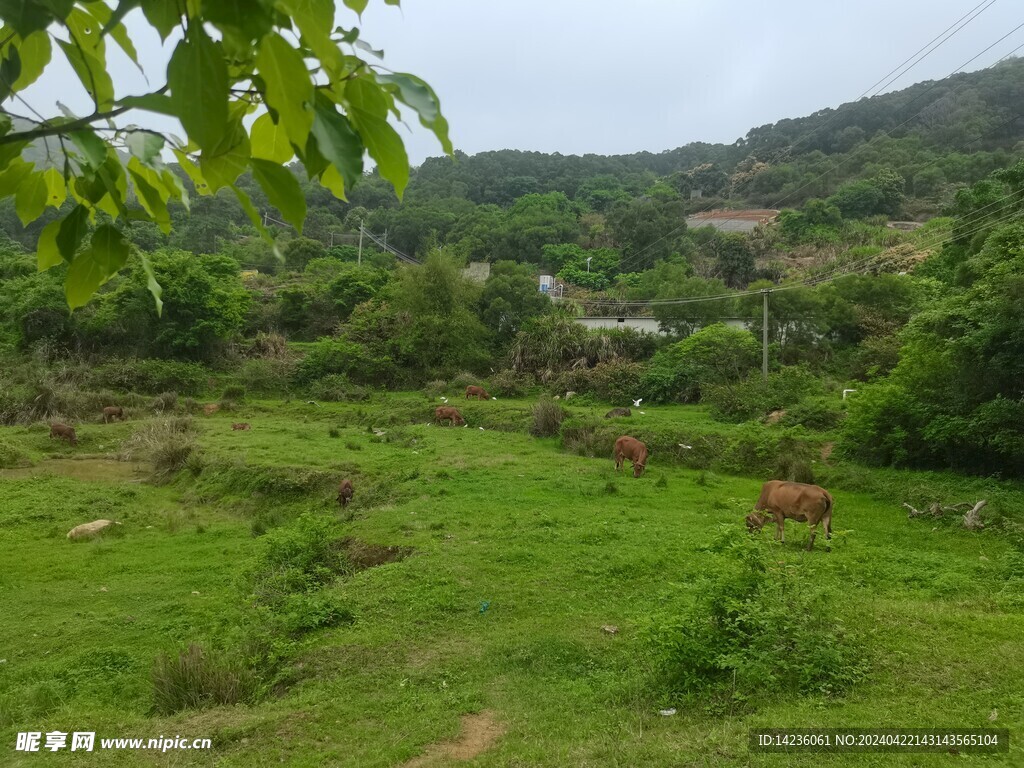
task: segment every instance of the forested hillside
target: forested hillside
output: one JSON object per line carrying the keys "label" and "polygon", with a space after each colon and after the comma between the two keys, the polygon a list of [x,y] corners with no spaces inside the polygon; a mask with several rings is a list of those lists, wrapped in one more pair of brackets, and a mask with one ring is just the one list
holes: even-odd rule
{"label": "forested hillside", "polygon": [[[64,294],[65,265],[39,273],[32,253],[39,233],[56,211],[22,228],[11,198],[0,209],[0,224],[7,237],[0,260],[0,345],[13,360],[32,355],[44,366],[6,382],[0,416],[9,422],[29,417],[42,391],[54,396],[54,408],[75,409],[55,395],[71,385],[47,372],[57,361],[91,361],[71,377],[77,388],[197,393],[213,371],[229,372],[253,393],[296,393],[320,399],[357,399],[366,387],[406,388],[486,376],[498,393],[520,393],[537,386],[621,404],[642,394],[649,402],[706,402],[725,421],[756,419],[794,405],[800,422],[828,429],[845,423],[844,450],[868,462],[1024,473],[1020,365],[1024,349],[1018,326],[1021,186],[1024,128],[1015,109],[1024,102],[1024,59],[1011,59],[994,67],[757,128],[733,145],[694,144],[657,154],[564,156],[507,150],[429,160],[413,172],[402,203],[377,173],[368,173],[342,201],[294,169],[308,208],[302,233],[272,223],[284,218],[248,173],[237,182],[271,224],[284,258],[280,262],[231,193],[191,194],[191,211],[171,200],[169,235],[148,221],[132,224],[132,244],[149,258],[106,284],[91,303],[69,315]],[[686,216],[698,210],[751,207],[783,207],[776,221],[746,234],[687,228]],[[575,314],[656,316],[666,336],[589,331],[571,319]],[[359,255],[359,222],[425,264],[405,267],[367,242]],[[766,384],[757,374],[764,288],[773,289],[769,325],[771,376]],[[863,390],[846,412],[820,400],[845,384]],[[470,260],[491,262],[490,277],[481,285],[463,280],[459,269]],[[540,271],[557,276],[561,304],[537,290]],[[929,220],[909,233],[885,226],[889,219]],[[744,320],[747,331],[712,325],[724,317]],[[162,315],[149,294],[153,276],[162,288]]]}

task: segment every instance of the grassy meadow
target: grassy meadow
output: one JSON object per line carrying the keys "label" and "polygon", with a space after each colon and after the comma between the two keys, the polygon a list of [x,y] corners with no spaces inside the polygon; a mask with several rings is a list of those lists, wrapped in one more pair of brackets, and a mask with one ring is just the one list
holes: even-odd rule
{"label": "grassy meadow", "polygon": [[[436,398],[398,393],[347,404],[251,401],[230,412],[192,419],[195,447],[178,473],[153,483],[145,463],[117,460],[131,434],[157,419],[140,411],[123,424],[79,423],[77,448],[49,440],[46,424],[0,428],[0,440],[21,458],[0,474],[0,763],[6,765],[402,766],[407,765],[550,766],[1024,765],[1024,567],[1010,535],[994,521],[980,533],[932,519],[908,520],[902,501],[990,499],[990,520],[1020,515],[1024,500],[1020,486],[936,475],[864,470],[818,455],[814,476],[835,495],[834,536],[830,552],[820,531],[814,552],[804,552],[808,526],[789,522],[784,546],[774,543],[769,525],[753,543],[742,524],[767,476],[686,466],[704,436],[741,429],[714,423],[696,406],[651,407],[603,428],[630,435],[649,428],[677,437],[677,451],[653,450],[643,478],[614,473],[611,449],[566,451],[560,437],[530,437],[530,399],[461,403],[466,429],[429,425]],[[843,658],[856,672],[840,690],[813,682],[800,691],[718,689],[688,693],[667,683],[659,643],[700,601],[709,577],[749,555],[769,564],[764,583],[823,589],[832,635],[785,650],[803,665]],[[1014,742],[1010,754],[954,757],[944,754],[763,755],[747,751],[748,727],[1009,727]],[[95,731],[98,738],[180,736],[213,739],[211,751],[14,752],[17,732]],[[205,653],[204,674],[242,682],[236,702],[177,707],[167,671],[193,642]],[[91,542],[70,542],[66,531],[98,517],[123,523]],[[333,497],[341,477],[353,478],[356,496],[344,514]],[[608,408],[569,405],[570,419],[590,424]],[[251,423],[251,432],[231,431],[237,420]]]}

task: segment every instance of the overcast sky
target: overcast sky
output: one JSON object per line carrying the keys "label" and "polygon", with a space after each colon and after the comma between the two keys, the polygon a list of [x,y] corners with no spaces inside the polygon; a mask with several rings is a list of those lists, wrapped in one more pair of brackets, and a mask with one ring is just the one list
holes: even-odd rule
{"label": "overcast sky", "polygon": [[[338,14],[339,24],[360,26],[364,39],[385,51],[385,65],[424,77],[438,92],[455,147],[468,153],[507,148],[567,154],[657,152],[697,141],[732,143],[752,127],[852,101],[962,17],[985,6],[990,0],[858,0],[844,3],[815,0],[787,0],[771,3],[736,0],[505,0],[403,0],[401,10],[372,0],[360,24],[344,7]],[[943,78],[1024,21],[1024,5],[1018,0],[997,0],[884,91],[897,90],[918,81]],[[54,55],[55,67],[25,94],[39,111],[50,115],[58,98],[82,115],[90,105],[60,54]],[[155,34],[136,21],[130,25],[153,88],[162,85],[170,46],[162,50]],[[118,95],[143,92],[146,86],[127,60],[110,54]],[[416,123],[412,133],[402,129],[413,164],[440,152],[437,142]],[[1023,28],[965,67],[968,71],[986,67],[1024,42]]]}

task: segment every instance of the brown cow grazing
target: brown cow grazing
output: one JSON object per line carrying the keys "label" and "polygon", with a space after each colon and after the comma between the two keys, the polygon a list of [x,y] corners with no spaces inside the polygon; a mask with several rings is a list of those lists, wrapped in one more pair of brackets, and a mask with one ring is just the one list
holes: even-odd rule
{"label": "brown cow grazing", "polygon": [[251,428],[249,423],[233,423],[231,426],[232,430],[239,431],[243,431],[250,430]]}
{"label": "brown cow grazing", "polygon": [[794,482],[773,480],[764,484],[754,512],[746,517],[749,530],[759,530],[770,518],[774,518],[776,525],[776,538],[784,542],[784,523],[786,518],[808,523],[810,528],[810,536],[807,548],[809,552],[813,547],[818,522],[823,522],[827,540],[831,539],[831,522],[834,503],[830,493],[819,486]]}
{"label": "brown cow grazing", "polygon": [[352,482],[348,479],[344,479],[339,486],[337,500],[343,508],[350,502],[354,494],[354,490]]}
{"label": "brown cow grazing", "polygon": [[625,417],[631,416],[631,410],[628,408],[623,408],[615,408],[611,410],[605,414],[604,418]]}
{"label": "brown cow grazing", "polygon": [[626,459],[632,461],[634,478],[639,478],[644,471],[648,456],[648,449],[644,443],[630,436],[621,436],[616,440],[614,452],[616,465],[616,471],[620,471]]}
{"label": "brown cow grazing", "polygon": [[108,423],[112,421],[116,418],[122,420],[124,419],[124,415],[123,408],[118,406],[109,406],[103,408],[102,414],[104,423]]}
{"label": "brown cow grazing", "polygon": [[58,423],[51,424],[50,439],[57,438],[66,440],[73,446],[77,446],[77,437],[74,428],[64,424]]}
{"label": "brown cow grazing", "polygon": [[466,391],[466,400],[475,397],[479,400],[490,400],[490,395],[484,388],[477,386],[467,386]]}
{"label": "brown cow grazing", "polygon": [[444,421],[448,421],[454,425],[464,425],[466,422],[456,408],[448,406],[440,406],[435,409],[435,423],[440,424]]}

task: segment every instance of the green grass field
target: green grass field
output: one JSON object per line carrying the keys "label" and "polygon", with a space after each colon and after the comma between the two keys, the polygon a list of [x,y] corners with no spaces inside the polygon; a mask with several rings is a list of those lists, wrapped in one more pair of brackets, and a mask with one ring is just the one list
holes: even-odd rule
{"label": "green grass field", "polygon": [[[864,676],[843,694],[765,694],[737,704],[675,698],[660,684],[650,646],[651,617],[692,602],[722,555],[709,545],[727,536],[747,537],[742,523],[766,477],[737,477],[683,468],[652,453],[644,478],[614,473],[611,456],[590,458],[563,451],[559,439],[477,427],[485,418],[527,425],[529,401],[467,403],[467,429],[427,425],[434,404],[422,396],[398,395],[352,405],[255,402],[228,414],[197,418],[201,456],[169,484],[153,485],[113,454],[139,423],[80,425],[77,449],[50,441],[45,425],[0,429],[0,440],[17,447],[35,465],[0,471],[0,765],[400,766],[404,765],[540,766],[1024,765],[1024,586],[1009,539],[993,526],[979,533],[907,517],[891,476],[873,472],[872,494],[835,486],[834,545],[806,553],[807,526],[789,522],[784,546],[762,531],[763,546],[778,565],[811,571],[836,597],[831,609],[865,664]],[[256,696],[242,703],[158,714],[154,707],[153,659],[195,643],[228,655],[270,615],[254,608],[247,577],[269,538],[295,526],[303,513],[331,521],[351,547],[406,547],[394,561],[332,575],[315,593],[344,608],[344,618],[290,638]],[[747,729],[753,727],[1009,727],[1014,744],[1009,755],[951,757],[945,754],[762,755],[747,751]],[[14,751],[18,731],[95,731],[98,737],[210,737],[210,751],[107,750],[29,754]],[[641,419],[665,429],[711,428],[703,410],[653,407],[623,424],[624,434]],[[974,480],[969,492],[992,490],[994,514],[1016,511],[1024,502],[1020,488]],[[114,535],[79,543],[64,538],[70,527],[99,517],[123,522]],[[333,493],[342,476],[356,483],[350,520],[342,517]],[[899,483],[927,487],[931,476],[902,473]],[[231,432],[232,421],[249,421],[251,432]],[[812,657],[819,650],[811,643],[792,652]]]}

